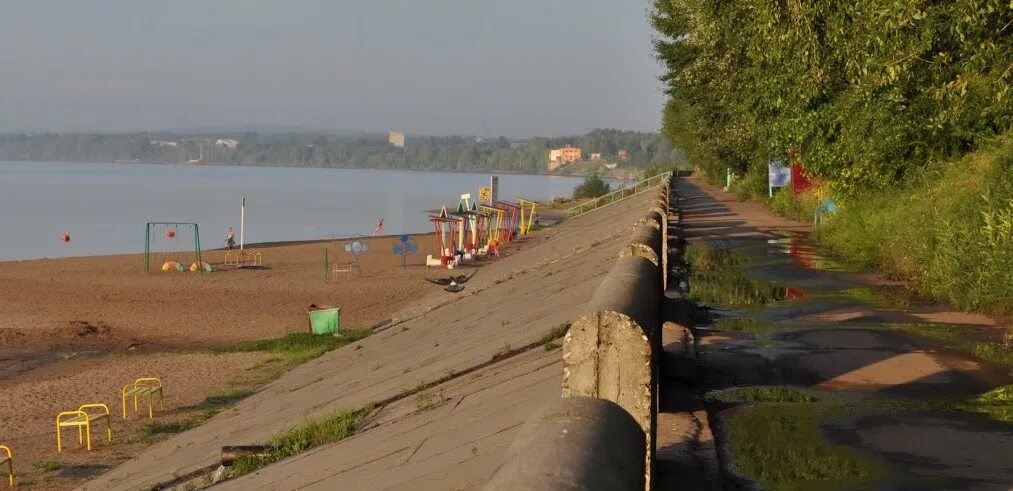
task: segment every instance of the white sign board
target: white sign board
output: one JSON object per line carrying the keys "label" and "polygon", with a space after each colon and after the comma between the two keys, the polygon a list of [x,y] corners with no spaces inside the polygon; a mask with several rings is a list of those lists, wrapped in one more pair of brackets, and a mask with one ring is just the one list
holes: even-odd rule
{"label": "white sign board", "polygon": [[768,164],[768,183],[769,196],[773,197],[773,189],[776,187],[782,187],[790,185],[791,181],[791,170],[789,166],[787,166],[783,160],[771,160]]}

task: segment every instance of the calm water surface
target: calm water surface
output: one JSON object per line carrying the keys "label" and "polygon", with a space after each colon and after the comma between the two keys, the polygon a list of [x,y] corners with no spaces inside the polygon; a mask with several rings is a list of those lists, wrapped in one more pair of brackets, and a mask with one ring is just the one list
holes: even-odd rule
{"label": "calm water surface", "polygon": [[[427,211],[444,205],[456,207],[460,195],[467,192],[477,197],[478,187],[488,185],[490,175],[429,172],[135,164],[21,163],[0,162],[0,261],[7,260],[143,252],[146,221],[198,222],[202,248],[224,247],[224,230],[233,225],[238,242],[241,197],[247,199],[245,239],[247,243],[286,240],[306,240],[371,234],[378,220],[383,217],[385,234],[426,232],[432,230]],[[513,201],[518,195],[539,201],[570,194],[581,178],[571,177],[519,175],[500,175],[500,199]],[[188,232],[180,228],[174,242],[159,234],[154,249],[164,251],[185,247],[184,242],[192,241]],[[71,240],[67,245],[60,241],[61,234],[70,234]]]}

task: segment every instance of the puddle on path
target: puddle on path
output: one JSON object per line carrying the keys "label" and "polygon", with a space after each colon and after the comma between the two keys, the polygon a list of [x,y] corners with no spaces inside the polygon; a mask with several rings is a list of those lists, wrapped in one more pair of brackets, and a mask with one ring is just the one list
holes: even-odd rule
{"label": "puddle on path", "polygon": [[[956,409],[955,403],[1013,382],[1013,357],[976,337],[986,328],[979,325],[925,325],[923,313],[943,310],[900,287],[871,285],[869,277],[828,258],[802,234],[786,234],[770,239],[742,239],[693,244],[685,255],[691,267],[690,297],[701,307],[696,315],[702,385],[709,391],[748,386],[788,386],[832,395],[806,409],[785,401],[758,401],[712,404],[711,416],[721,434],[730,465],[747,479],[755,479],[772,489],[856,488],[860,489],[990,489],[1007,489],[1013,487],[1013,465],[995,463],[986,471],[967,462],[993,462],[996,453],[1013,456],[1013,421],[1003,423]],[[740,428],[748,418],[780,430],[752,434]],[[952,441],[971,442],[977,437],[984,443],[979,447],[959,444],[960,454],[945,449]],[[819,467],[843,465],[841,473],[820,472]],[[793,441],[793,432],[815,441]],[[801,447],[812,455],[797,459]],[[742,437],[755,439],[743,445]],[[929,467],[945,470],[930,473]]]}

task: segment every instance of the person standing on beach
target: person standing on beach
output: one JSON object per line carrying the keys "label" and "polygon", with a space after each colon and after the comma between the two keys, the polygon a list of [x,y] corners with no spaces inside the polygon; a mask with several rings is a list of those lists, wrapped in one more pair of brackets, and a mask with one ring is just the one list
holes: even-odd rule
{"label": "person standing on beach", "polygon": [[228,250],[232,250],[235,244],[234,237],[234,232],[232,227],[228,227],[225,234],[225,238]]}

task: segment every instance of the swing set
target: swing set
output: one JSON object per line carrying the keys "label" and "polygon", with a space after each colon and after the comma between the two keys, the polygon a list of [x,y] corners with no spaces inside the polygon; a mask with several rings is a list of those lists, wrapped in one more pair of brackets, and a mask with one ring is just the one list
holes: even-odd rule
{"label": "swing set", "polygon": [[[209,263],[202,261],[200,244],[199,227],[197,223],[187,222],[146,222],[144,264],[145,273],[149,273],[153,259],[163,259],[161,266],[161,271],[181,271],[210,272],[212,269]],[[188,246],[184,251],[171,246],[177,241],[178,232],[184,232],[189,237],[182,243],[189,244],[192,240],[192,250]],[[169,247],[159,247],[158,236],[163,234],[168,243]],[[166,248],[174,250],[163,252],[157,250]],[[175,253],[175,261],[170,257]],[[192,251],[193,257],[188,256]]]}

